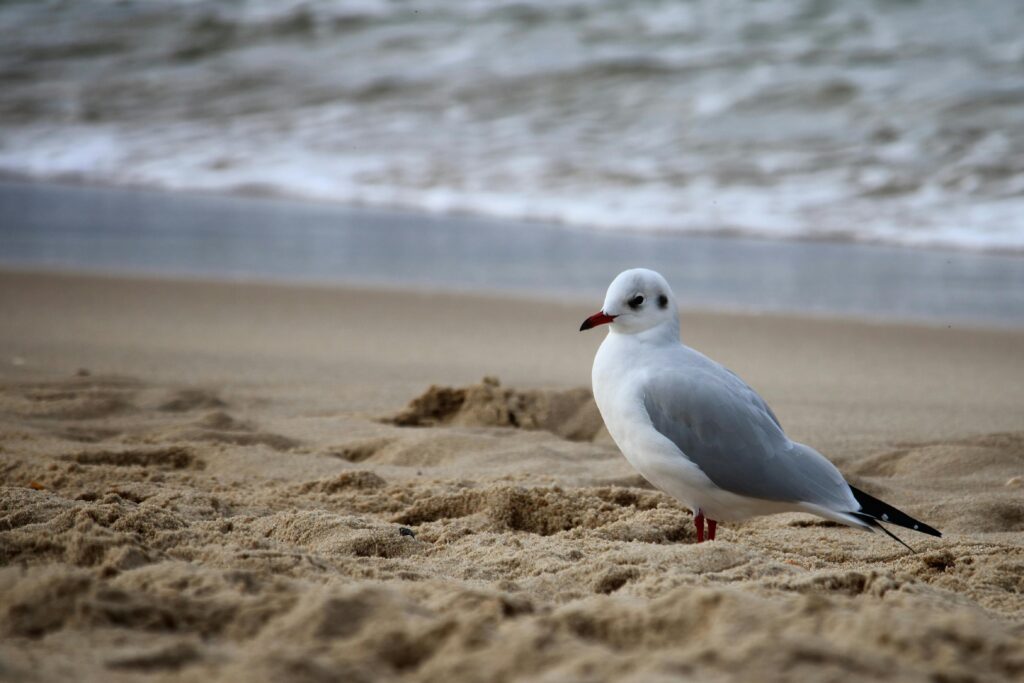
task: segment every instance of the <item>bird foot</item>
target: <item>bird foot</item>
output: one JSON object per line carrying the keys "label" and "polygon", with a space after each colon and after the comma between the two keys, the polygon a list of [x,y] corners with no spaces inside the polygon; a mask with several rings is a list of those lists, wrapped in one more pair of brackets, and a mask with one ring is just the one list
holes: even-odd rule
{"label": "bird foot", "polygon": [[[705,541],[705,517],[702,511],[699,509],[694,517],[694,521],[696,529],[696,533],[697,543],[701,543]],[[707,540],[715,540],[717,525],[717,521],[709,519],[707,521]]]}

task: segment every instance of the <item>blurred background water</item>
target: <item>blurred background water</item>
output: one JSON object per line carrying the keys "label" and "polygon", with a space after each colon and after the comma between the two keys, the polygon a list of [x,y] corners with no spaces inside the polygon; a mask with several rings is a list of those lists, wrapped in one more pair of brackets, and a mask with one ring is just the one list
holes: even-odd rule
{"label": "blurred background water", "polygon": [[347,204],[556,222],[583,228],[840,240],[1013,252],[1024,250],[1024,3],[1019,0],[934,1],[748,0],[500,0],[194,1],[5,1],[0,6],[0,172],[10,177],[323,199]]}
{"label": "blurred background water", "polygon": [[587,312],[601,301],[610,278],[626,267],[641,265],[659,270],[671,283],[683,308],[741,312],[783,312],[889,320],[909,320],[949,326],[974,325],[1024,328],[1024,257],[964,250],[950,251],[838,242],[767,240],[757,238],[625,233],[464,216],[426,216],[420,213],[344,207],[330,203],[0,181],[4,223],[0,228],[0,266],[216,279],[294,282],[523,295],[546,301],[578,301]]}

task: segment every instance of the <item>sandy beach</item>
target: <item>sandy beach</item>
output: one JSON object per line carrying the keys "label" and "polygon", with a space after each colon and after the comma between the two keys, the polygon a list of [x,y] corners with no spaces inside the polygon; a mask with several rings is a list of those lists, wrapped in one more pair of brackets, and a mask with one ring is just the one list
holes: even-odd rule
{"label": "sandy beach", "polygon": [[828,455],[852,482],[944,531],[943,539],[901,533],[918,552],[911,554],[892,540],[792,513],[723,526],[715,543],[695,544],[690,513],[637,477],[609,439],[589,395],[590,364],[604,332],[578,333],[579,322],[600,306],[559,299],[436,294],[429,292],[7,272],[0,281],[0,679],[16,681],[506,681],[814,680],[1007,681],[1024,677],[1024,331],[683,311],[683,339],[738,372],[770,402],[789,434]]}

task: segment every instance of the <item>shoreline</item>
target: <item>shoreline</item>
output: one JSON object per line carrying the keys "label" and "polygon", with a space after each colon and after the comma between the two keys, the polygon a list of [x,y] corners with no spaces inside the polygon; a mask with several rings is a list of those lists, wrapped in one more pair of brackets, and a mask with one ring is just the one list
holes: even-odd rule
{"label": "shoreline", "polygon": [[[414,287],[404,283],[383,283],[362,281],[274,279],[257,275],[218,276],[201,274],[98,270],[37,266],[19,266],[0,263],[0,283],[7,276],[45,279],[92,280],[111,283],[145,282],[150,284],[208,286],[249,287],[290,290],[299,294],[304,290],[324,294],[332,293],[427,297],[438,296],[454,300],[460,299],[528,304],[550,303],[541,293],[529,290],[462,288],[452,286]],[[889,328],[928,331],[953,330],[982,333],[1024,333],[1024,325],[994,321],[957,321],[951,324],[927,318],[871,317],[816,311],[767,310],[720,307],[680,306],[679,311],[684,324],[687,317],[734,319],[770,319],[780,323],[841,324],[879,328]],[[572,292],[560,296],[559,305],[579,307],[580,312],[601,304],[601,297],[579,292]]]}
{"label": "shoreline", "polygon": [[101,180],[59,176],[45,177],[0,170],[0,184],[52,187],[104,191],[150,193],[154,195],[191,198],[215,198],[262,202],[321,206],[347,211],[415,219],[420,218],[436,220],[453,219],[505,225],[512,224],[528,226],[532,228],[623,237],[650,237],[670,239],[700,239],[759,242],[775,244],[845,245],[872,248],[946,254],[973,254],[1024,260],[1024,249],[979,247],[944,243],[928,243],[912,244],[857,237],[849,232],[820,235],[784,235],[770,236],[763,233],[730,228],[684,231],[654,228],[608,227],[589,227],[574,223],[528,218],[515,218],[467,211],[449,210],[434,211],[414,206],[346,202],[312,195],[306,196],[276,191],[261,187],[255,190],[247,187],[211,189],[165,187],[153,184],[107,183]]}
{"label": "shoreline", "polygon": [[1024,286],[1024,258],[823,242],[785,242],[740,238],[608,234],[558,226],[386,212],[295,201],[0,182],[0,199],[8,213],[7,225],[0,232],[0,267],[165,275],[226,280],[259,280],[370,287],[555,297],[572,300],[600,298],[611,276],[625,268],[643,264],[665,274],[686,309],[757,314],[761,312],[940,324],[1024,328],[1024,302],[1013,293]]}

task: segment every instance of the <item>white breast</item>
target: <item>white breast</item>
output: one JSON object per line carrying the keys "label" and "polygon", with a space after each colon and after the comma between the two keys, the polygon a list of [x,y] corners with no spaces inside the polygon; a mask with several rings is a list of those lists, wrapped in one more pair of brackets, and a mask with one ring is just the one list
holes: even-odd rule
{"label": "white breast", "polygon": [[717,487],[666,438],[653,428],[643,403],[642,389],[644,380],[651,369],[631,360],[637,358],[635,336],[612,334],[608,335],[597,352],[592,371],[592,383],[595,400],[609,433],[629,463],[653,485],[675,497],[695,510],[698,506],[699,491]]}

